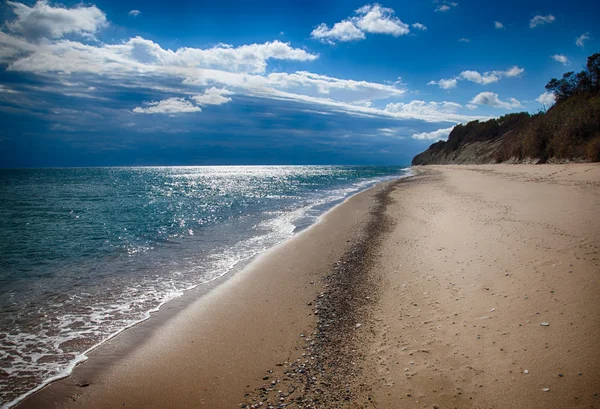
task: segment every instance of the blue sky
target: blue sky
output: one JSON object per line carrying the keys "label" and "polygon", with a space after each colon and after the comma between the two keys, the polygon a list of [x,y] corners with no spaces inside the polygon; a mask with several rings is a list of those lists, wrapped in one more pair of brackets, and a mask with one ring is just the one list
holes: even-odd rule
{"label": "blue sky", "polygon": [[88,4],[74,1],[8,1],[0,3],[0,167],[57,166],[231,164],[404,164],[434,141],[446,138],[454,124],[526,110],[533,113],[554,103],[543,87],[550,78],[582,69],[588,56],[600,50],[597,27],[600,11],[596,1],[504,1],[497,4],[466,0],[389,1],[374,3],[359,1],[190,1],[96,1]]}

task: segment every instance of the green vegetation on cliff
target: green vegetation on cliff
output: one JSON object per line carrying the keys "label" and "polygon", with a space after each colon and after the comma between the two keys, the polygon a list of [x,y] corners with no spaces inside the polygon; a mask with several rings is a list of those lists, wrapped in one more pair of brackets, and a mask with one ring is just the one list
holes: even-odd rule
{"label": "green vegetation on cliff", "polygon": [[532,161],[539,162],[572,160],[577,161],[600,161],[600,52],[589,57],[586,69],[578,73],[570,72],[564,74],[562,79],[551,79],[545,88],[554,94],[556,102],[548,111],[532,115],[524,112],[510,114],[483,122],[475,121],[462,125],[457,125],[451,132],[447,141],[441,141],[433,144],[424,152],[413,158],[413,165],[464,163],[487,163]]}

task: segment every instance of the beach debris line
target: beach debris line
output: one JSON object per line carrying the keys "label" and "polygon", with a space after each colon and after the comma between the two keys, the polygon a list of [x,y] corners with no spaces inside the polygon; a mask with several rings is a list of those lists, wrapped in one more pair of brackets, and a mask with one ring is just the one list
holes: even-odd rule
{"label": "beach debris line", "polygon": [[302,354],[298,357],[277,365],[276,373],[271,376],[272,382],[263,385],[246,394],[240,407],[245,409],[268,408],[301,408],[306,409],[329,408],[352,409],[373,406],[370,386],[362,382],[365,353],[361,347],[368,331],[355,331],[359,328],[370,328],[372,305],[377,299],[381,281],[375,269],[371,268],[377,247],[383,234],[391,227],[390,220],[385,214],[385,209],[389,201],[388,194],[395,184],[391,183],[376,196],[377,201],[358,239],[351,244],[346,252],[324,279],[325,291],[319,294],[311,306],[317,319],[316,331],[304,331]]}

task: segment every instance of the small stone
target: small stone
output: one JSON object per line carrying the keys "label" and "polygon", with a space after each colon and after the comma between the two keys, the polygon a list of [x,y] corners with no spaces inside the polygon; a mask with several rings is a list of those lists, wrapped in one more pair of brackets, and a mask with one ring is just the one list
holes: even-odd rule
{"label": "small stone", "polygon": [[361,323],[357,323],[355,326],[357,328],[359,328],[363,325]]}
{"label": "small stone", "polygon": [[547,326],[551,325],[547,322],[543,322],[539,324],[542,326]]}
{"label": "small stone", "polygon": [[549,388],[543,388],[542,391],[547,392],[551,391],[550,390]]}
{"label": "small stone", "polygon": [[529,372],[526,368],[523,372],[524,374],[528,374]]}

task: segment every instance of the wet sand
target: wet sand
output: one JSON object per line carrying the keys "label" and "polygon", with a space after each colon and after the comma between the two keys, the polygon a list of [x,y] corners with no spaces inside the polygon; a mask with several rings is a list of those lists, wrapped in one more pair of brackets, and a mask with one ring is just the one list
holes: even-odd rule
{"label": "wet sand", "polygon": [[113,408],[230,408],[241,407],[334,408],[600,408],[600,166],[588,164],[542,165],[447,166],[416,168],[417,176],[402,181],[383,184],[353,197],[326,215],[322,222],[282,244],[186,306],[170,304],[154,318],[126,332],[93,353],[90,360],[76,369],[73,376],[50,386],[25,401],[19,408]]}

